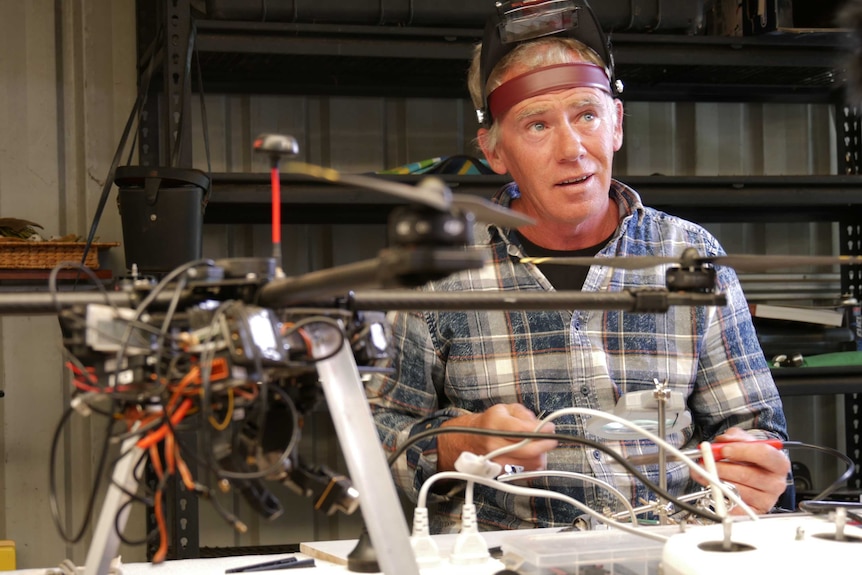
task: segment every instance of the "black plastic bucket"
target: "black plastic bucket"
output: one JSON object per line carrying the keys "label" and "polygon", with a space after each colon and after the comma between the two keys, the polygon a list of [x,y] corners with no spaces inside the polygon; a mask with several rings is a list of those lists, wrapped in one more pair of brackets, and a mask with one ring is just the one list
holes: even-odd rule
{"label": "black plastic bucket", "polygon": [[118,204],[121,217],[126,268],[131,270],[134,263],[140,273],[165,273],[187,262],[201,258],[203,217],[209,186],[209,176],[198,170],[161,167],[123,166],[117,168],[115,183],[119,189]]}

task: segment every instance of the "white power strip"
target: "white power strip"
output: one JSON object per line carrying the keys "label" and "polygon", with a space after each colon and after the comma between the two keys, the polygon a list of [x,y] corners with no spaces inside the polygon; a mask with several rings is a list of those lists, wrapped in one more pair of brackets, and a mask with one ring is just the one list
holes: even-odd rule
{"label": "white power strip", "polygon": [[[836,523],[825,516],[793,514],[766,516],[756,521],[739,521],[732,524],[731,536],[732,550],[722,550],[724,528],[720,525],[698,527],[672,537],[663,547],[662,562],[664,575],[726,575],[732,573],[761,573],[806,574],[831,571],[830,566],[857,569],[862,552],[862,528],[851,526],[838,529]],[[838,530],[842,534],[843,540],[835,535]]]}

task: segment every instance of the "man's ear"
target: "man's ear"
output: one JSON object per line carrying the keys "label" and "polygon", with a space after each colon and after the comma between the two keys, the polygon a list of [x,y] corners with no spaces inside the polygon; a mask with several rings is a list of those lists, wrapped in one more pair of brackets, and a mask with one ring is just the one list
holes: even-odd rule
{"label": "man's ear", "polygon": [[504,161],[497,152],[497,146],[491,147],[489,144],[489,130],[486,128],[479,128],[477,135],[477,141],[489,165],[494,172],[502,175],[507,173],[507,169]]}
{"label": "man's ear", "polygon": [[616,123],[614,133],[614,152],[618,151],[622,148],[624,130],[623,129],[624,109],[622,101],[618,99],[614,99],[614,107]]}

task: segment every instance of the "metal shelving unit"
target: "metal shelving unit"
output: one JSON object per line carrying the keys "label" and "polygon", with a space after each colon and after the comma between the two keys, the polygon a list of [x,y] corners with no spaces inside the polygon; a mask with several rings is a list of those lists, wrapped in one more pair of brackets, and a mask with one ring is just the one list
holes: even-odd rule
{"label": "metal shelving unit", "polygon": [[[705,222],[743,221],[750,222],[799,221],[834,221],[838,217],[862,221],[862,175],[839,176],[678,177],[674,176],[628,176],[621,179],[638,190],[646,204],[694,221]],[[390,209],[401,203],[398,199],[376,192],[332,184],[307,177],[282,174],[283,219],[288,223],[347,223],[384,224]],[[270,194],[268,173],[246,174],[223,173],[213,175],[213,192],[205,220],[211,223],[268,223]],[[444,175],[440,176],[455,193],[467,193],[489,198],[509,179],[504,176],[460,176]],[[415,185],[423,176],[387,175],[379,178]]]}

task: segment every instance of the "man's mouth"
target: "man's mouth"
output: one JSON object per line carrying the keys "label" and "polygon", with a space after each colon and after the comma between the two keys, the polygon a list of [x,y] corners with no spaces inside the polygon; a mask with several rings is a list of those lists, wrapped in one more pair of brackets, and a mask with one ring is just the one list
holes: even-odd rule
{"label": "man's mouth", "polygon": [[574,185],[582,183],[589,179],[592,176],[589,174],[577,178],[573,178],[561,181],[556,185],[561,186]]}

